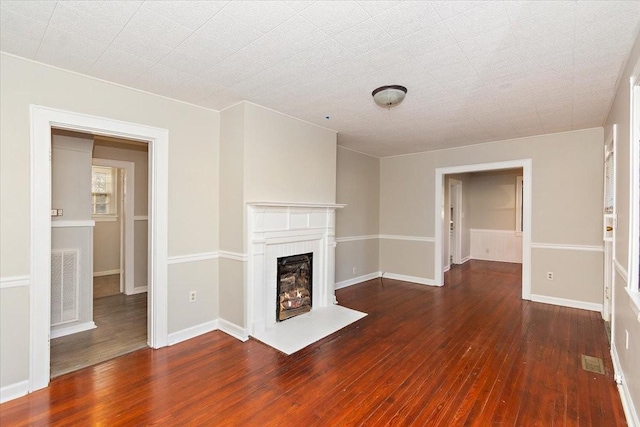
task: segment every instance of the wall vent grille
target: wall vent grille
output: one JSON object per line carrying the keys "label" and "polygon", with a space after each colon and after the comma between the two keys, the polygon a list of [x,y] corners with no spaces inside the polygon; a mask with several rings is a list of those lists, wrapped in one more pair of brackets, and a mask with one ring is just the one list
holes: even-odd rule
{"label": "wall vent grille", "polygon": [[51,256],[51,326],[77,321],[79,317],[78,308],[78,290],[78,266],[79,250],[53,250]]}

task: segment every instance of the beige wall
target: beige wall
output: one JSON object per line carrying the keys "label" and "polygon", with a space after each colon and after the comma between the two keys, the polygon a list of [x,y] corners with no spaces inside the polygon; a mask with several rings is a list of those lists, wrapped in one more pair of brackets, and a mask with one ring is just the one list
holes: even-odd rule
{"label": "beige wall", "polygon": [[337,137],[335,132],[250,103],[243,103],[245,108],[244,157],[245,201],[271,201],[313,203],[336,203],[336,145]]}
{"label": "beige wall", "polygon": [[220,166],[220,222],[225,225],[220,228],[220,249],[240,253],[244,252],[245,213],[244,198],[244,170],[245,166],[244,157],[244,112],[245,104],[242,103],[221,112]]}
{"label": "beige wall", "polygon": [[516,218],[516,176],[522,176],[522,172],[506,171],[496,171],[494,172],[476,173],[472,174],[469,191],[470,199],[470,207],[469,218],[470,228],[477,229],[508,230],[515,230]]}
{"label": "beige wall", "polygon": [[[91,154],[93,146],[93,138],[86,136],[71,136],[52,133],[51,190],[51,200],[53,209],[63,209],[63,216],[51,217],[52,226],[59,222],[72,221],[91,221]],[[88,323],[93,321],[93,251],[92,244],[93,228],[89,226],[75,227],[56,227],[51,229],[51,250],[78,250],[78,269],[77,320],[60,325],[50,327],[53,332]]]}
{"label": "beige wall", "polygon": [[[248,102],[243,102],[221,111],[220,174],[220,190],[221,204],[220,208],[221,242],[220,249],[242,255],[248,251],[245,221],[247,203],[256,201],[312,203],[336,203],[336,133],[326,129]],[[244,328],[246,317],[244,299],[247,279],[245,273],[246,262],[235,259],[225,258],[225,254],[221,254],[220,268],[219,303],[220,318]]]}
{"label": "beige wall", "polygon": [[[169,129],[169,174],[168,251],[170,256],[212,252],[218,250],[218,169],[219,113],[57,69],[7,55],[0,54],[0,226],[2,233],[0,240],[0,274],[1,278],[29,276],[29,262],[30,126],[29,105],[34,104]],[[218,305],[206,297],[203,302],[208,304],[197,319],[177,301],[187,300],[189,290],[195,290],[203,296],[216,291],[217,276],[213,268],[202,272],[196,262],[181,266],[169,265],[169,332],[175,332],[186,326],[197,326],[191,321],[212,320],[218,318]],[[6,322],[4,309],[0,331],[0,388],[28,378],[29,348],[27,339],[13,340],[14,328],[22,331],[26,322],[16,327],[16,321]],[[22,313],[16,319],[29,318],[29,292],[22,289],[9,288],[1,290],[2,307],[12,307],[11,312]],[[194,272],[177,281],[175,271],[179,268]]]}
{"label": "beige wall", "polygon": [[116,221],[95,221],[93,240],[93,273],[112,272],[116,270],[120,271],[120,215]]}
{"label": "beige wall", "polygon": [[[381,200],[380,223],[381,234],[413,236],[419,238],[435,238],[434,226],[435,168],[532,158],[532,239],[534,243],[547,244],[601,246],[602,157],[603,128],[576,131],[531,137],[440,151],[385,158],[381,159]],[[602,260],[593,264],[591,255],[584,251],[576,254],[574,263],[559,266],[549,265],[549,257],[540,256],[541,252],[554,249],[537,249],[532,256],[532,293],[596,304],[602,303]],[[383,247],[391,245],[381,242],[381,268],[393,273],[411,275],[419,270],[425,279],[433,279],[434,257],[421,257],[419,261],[426,265],[418,267],[405,259],[405,254],[414,243],[403,240],[393,242],[393,250]],[[573,269],[588,269],[590,280],[583,283],[563,282],[556,278],[553,289],[548,287],[543,272],[554,271],[558,277],[567,277]],[[433,251],[434,243],[424,242]],[[400,270],[394,271],[383,266],[390,266]]]}
{"label": "beige wall", "polygon": [[377,236],[379,232],[379,196],[380,180],[379,171],[380,159],[340,147],[337,148],[337,173],[336,202],[347,206],[336,211],[336,237],[339,242],[336,249],[336,283],[379,271],[379,243],[377,238],[371,238],[340,242],[339,238],[363,236]]}
{"label": "beige wall", "polygon": [[[615,99],[605,125],[605,134],[610,133],[613,124],[617,124],[616,159],[616,212],[618,216],[618,223],[615,232],[616,245],[615,250],[615,259],[622,267],[626,276],[630,270],[628,258],[631,225],[629,208],[630,204],[629,190],[630,186],[630,148],[632,144],[630,133],[630,78],[640,76],[640,36],[636,41],[625,69],[621,77]],[[636,414],[640,414],[640,370],[637,365],[640,358],[640,323],[633,308],[634,304],[630,299],[626,289],[627,283],[624,277],[617,271],[614,278],[614,299],[615,303],[612,322],[614,333],[613,340],[619,359],[623,375],[632,400],[631,404]],[[625,349],[625,330],[629,333],[630,349]]]}

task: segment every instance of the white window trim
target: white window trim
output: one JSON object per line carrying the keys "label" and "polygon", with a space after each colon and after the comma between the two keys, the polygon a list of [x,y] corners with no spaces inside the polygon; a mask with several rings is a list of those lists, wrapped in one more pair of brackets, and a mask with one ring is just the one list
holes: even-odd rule
{"label": "white window trim", "polygon": [[113,184],[113,191],[111,192],[111,196],[114,200],[114,213],[107,213],[103,214],[99,213],[92,213],[92,219],[98,222],[117,221],[118,219],[118,214],[120,207],[119,199],[120,195],[118,190],[120,177],[120,173],[116,167],[108,166],[102,166],[93,164],[92,167],[92,179],[93,177],[93,168],[97,167],[113,169],[115,170],[115,181]]}
{"label": "white window trim", "polygon": [[640,149],[638,140],[640,137],[640,76],[636,75],[630,79],[630,149],[631,153],[630,158],[630,217],[631,222],[630,227],[630,235],[628,264],[629,272],[628,280],[626,290],[629,295],[632,307],[640,321],[640,292],[639,285],[640,263],[639,259],[640,254]]}

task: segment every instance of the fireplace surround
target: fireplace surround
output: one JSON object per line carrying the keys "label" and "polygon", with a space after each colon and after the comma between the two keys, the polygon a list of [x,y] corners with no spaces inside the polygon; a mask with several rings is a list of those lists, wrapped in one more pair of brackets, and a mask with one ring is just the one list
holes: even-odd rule
{"label": "fireplace surround", "polygon": [[[288,354],[330,334],[365,315],[359,312],[338,306],[335,296],[335,210],[345,206],[337,204],[314,204],[267,202],[253,202],[247,204],[247,235],[248,241],[247,286],[245,295],[246,321],[249,335]],[[276,321],[278,259],[301,254],[312,254],[310,278],[311,282],[310,299],[313,305],[312,310],[281,322]]]}

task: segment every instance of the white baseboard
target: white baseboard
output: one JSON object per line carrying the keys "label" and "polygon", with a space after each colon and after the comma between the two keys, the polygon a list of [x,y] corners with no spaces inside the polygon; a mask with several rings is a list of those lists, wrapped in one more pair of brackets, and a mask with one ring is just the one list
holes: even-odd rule
{"label": "white baseboard", "polygon": [[382,272],[378,271],[376,272],[356,277],[335,283],[335,290],[340,289],[357,284],[380,277]]}
{"label": "white baseboard", "polygon": [[175,332],[168,334],[168,345],[173,345],[201,335],[218,329],[218,319],[214,320],[197,325]]}
{"label": "white baseboard", "polygon": [[629,427],[640,427],[640,417],[633,403],[630,393],[620,362],[618,353],[614,342],[612,342],[610,351],[614,369],[614,375],[618,383],[618,390],[620,395],[625,417]]}
{"label": "white baseboard", "polygon": [[591,311],[602,312],[603,308],[602,304],[586,302],[582,301],[553,297],[541,295],[531,294],[531,301],[555,305],[567,307],[574,308],[582,309]]}
{"label": "white baseboard", "polygon": [[110,270],[95,272],[93,273],[93,277],[98,277],[110,275],[121,274],[121,270],[120,269],[116,269],[114,270]]}
{"label": "white baseboard", "polygon": [[443,286],[438,284],[432,279],[424,278],[420,277],[397,274],[388,272],[384,272],[382,277],[397,280],[409,282],[426,285],[433,286]]}
{"label": "white baseboard", "polygon": [[134,295],[142,293],[148,292],[148,286],[143,286],[145,287],[135,287],[131,293],[127,293],[125,292],[126,295]]}
{"label": "white baseboard", "polygon": [[451,265],[447,265],[443,267],[443,273],[445,273],[449,271],[451,267]]}
{"label": "white baseboard", "polygon": [[53,339],[93,329],[97,328],[96,327],[95,323],[92,321],[79,324],[75,324],[71,326],[52,329],[50,333],[50,338]]}
{"label": "white baseboard", "polygon": [[471,261],[471,257],[470,256],[466,256],[468,257],[465,257],[461,259],[461,263],[459,264],[463,264],[469,261],[470,259]]}
{"label": "white baseboard", "polygon": [[29,391],[29,381],[25,380],[20,382],[8,385],[0,388],[0,404],[26,395]]}
{"label": "white baseboard", "polygon": [[511,263],[515,263],[522,264],[522,260],[520,259],[513,259],[503,258],[484,256],[473,256],[475,257],[469,259],[488,261],[500,262]]}
{"label": "white baseboard", "polygon": [[218,319],[219,325],[219,330],[239,340],[244,342],[248,340],[249,336],[248,330],[237,325],[224,319]]}

